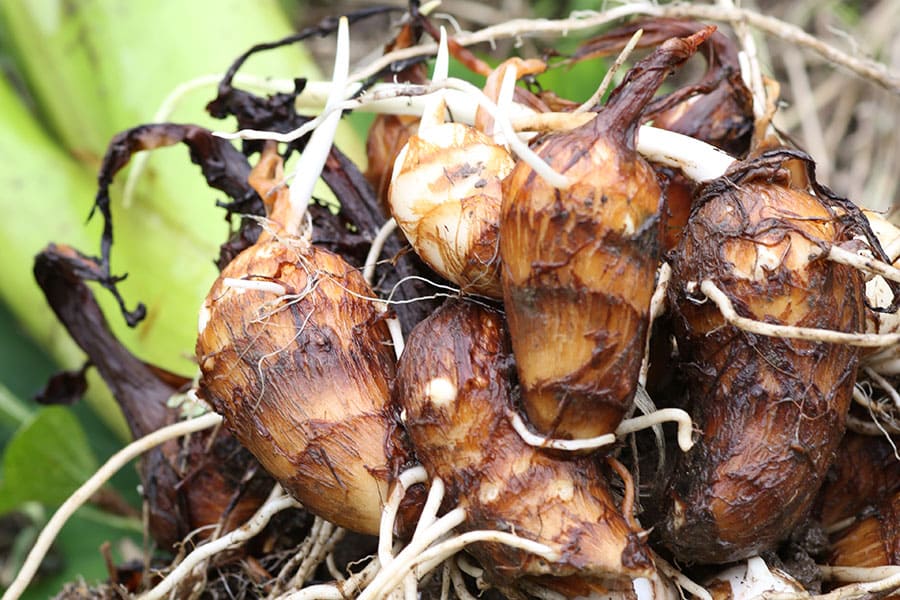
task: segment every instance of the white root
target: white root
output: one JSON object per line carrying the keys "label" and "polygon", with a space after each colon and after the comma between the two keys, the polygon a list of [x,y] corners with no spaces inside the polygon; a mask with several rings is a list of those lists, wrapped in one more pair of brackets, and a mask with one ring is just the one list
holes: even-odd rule
{"label": "white root", "polygon": [[672,580],[682,589],[693,595],[701,600],[713,600],[712,596],[708,590],[699,584],[690,579],[669,563],[653,551],[652,555],[654,563],[659,571],[664,575]]}
{"label": "white root", "polygon": [[288,593],[278,597],[274,600],[346,600],[354,597],[373,580],[381,565],[377,558],[371,561],[362,571],[335,584],[322,584],[309,586],[301,590]]}
{"label": "white root", "polygon": [[[773,593],[764,595],[765,600],[852,600],[884,595],[900,587],[900,567],[881,567],[887,575],[874,581],[865,581],[838,588],[828,593],[819,595],[811,595],[807,592],[799,593]],[[841,571],[830,571],[835,574]],[[837,569],[835,566],[830,569]]]}
{"label": "white root", "polygon": [[526,444],[534,447],[575,452],[595,449],[615,443],[616,437],[614,433],[605,434],[597,437],[571,440],[567,439],[557,439],[545,437],[530,430],[517,411],[511,411],[510,420],[512,426]]}
{"label": "white root", "polygon": [[277,296],[283,296],[287,294],[286,288],[282,285],[272,281],[256,280],[250,279],[226,278],[222,280],[223,287],[239,290],[250,290],[273,294]]}
{"label": "white root", "polygon": [[379,598],[395,589],[402,581],[410,571],[408,564],[420,556],[426,548],[463,522],[465,518],[465,511],[459,507],[452,510],[436,521],[428,528],[420,533],[420,537],[411,541],[388,565],[384,565],[374,579],[359,597],[360,600]]}
{"label": "white root", "polygon": [[[363,273],[364,278],[369,285],[373,285],[375,268],[386,241],[397,228],[397,222],[391,217],[383,224],[372,243],[364,264]],[[398,361],[405,347],[405,342],[403,338],[401,324],[397,318],[392,317],[385,320],[391,336],[396,358]],[[389,302],[378,299],[373,299],[384,305],[385,311]]]}
{"label": "white root", "polygon": [[449,569],[449,573],[455,594],[459,600],[478,600],[469,591],[466,585],[460,568],[454,561],[445,561],[445,568]]}
{"label": "white root", "polygon": [[672,271],[670,266],[667,262],[663,262],[658,270],[656,287],[651,298],[649,313],[649,319],[644,347],[644,355],[641,366],[638,382],[640,386],[646,387],[647,379],[649,368],[649,356],[650,340],[654,323],[665,311],[665,306],[666,294],[671,277]]}
{"label": "white root", "polygon": [[343,538],[347,531],[323,519],[316,517],[316,521],[321,521],[321,525],[316,535],[310,535],[311,543],[307,552],[298,553],[304,557],[296,572],[289,581],[288,588],[294,588],[300,587],[311,577],[318,566],[330,556],[337,543]]}
{"label": "white root", "polygon": [[[504,111],[500,111],[495,103],[473,84],[457,78],[449,78],[443,81],[434,83],[431,86],[441,89],[451,89],[464,92],[468,95],[468,102],[477,101],[478,106],[484,109],[494,120],[495,126],[499,129],[510,148],[520,159],[528,164],[534,171],[551,185],[557,188],[564,189],[570,185],[569,180],[563,175],[557,172],[530,148],[526,142],[522,141],[513,128],[508,114]],[[452,112],[454,107],[447,105]]]}
{"label": "white root", "polygon": [[667,407],[642,416],[625,419],[620,423],[615,432],[591,438],[579,439],[559,439],[546,437],[531,431],[517,412],[512,411],[510,415],[510,422],[515,430],[526,444],[535,447],[573,452],[577,452],[595,449],[612,444],[617,440],[635,432],[666,422],[677,422],[678,430],[677,436],[679,447],[684,451],[688,451],[693,445],[693,424],[689,414],[681,409]]}
{"label": "white root", "polygon": [[831,581],[848,582],[876,582],[900,574],[900,566],[864,567],[832,566],[830,565],[818,565],[817,567],[824,578]]}
{"label": "white root", "polygon": [[[401,553],[397,558],[394,569],[380,573],[379,577],[384,576],[384,582],[375,588],[378,578],[359,596],[359,600],[383,597],[380,594],[393,590],[408,573],[415,572],[417,579],[422,577],[437,566],[469,545],[479,542],[499,543],[523,550],[541,557],[548,562],[554,562],[560,559],[560,554],[544,544],[525,539],[510,533],[493,530],[478,530],[460,534],[417,553],[405,555]],[[453,510],[464,512],[461,508]],[[374,588],[373,595],[368,593]],[[452,515],[453,511],[446,516]]]}
{"label": "white root", "polygon": [[162,443],[188,434],[212,428],[222,423],[222,417],[214,413],[208,413],[199,417],[164,427],[127,445],[112,456],[58,508],[40,534],[16,577],[2,596],[2,600],[18,600],[34,576],[40,564],[59,532],[74,512],[92,497],[115,473],[131,461],[145,452]]}
{"label": "white root", "polygon": [[366,258],[363,273],[364,278],[369,285],[373,285],[373,280],[376,266],[385,244],[390,235],[397,229],[397,224],[394,218],[389,218],[381,227],[373,240]]}
{"label": "white root", "polygon": [[639,29],[634,33],[613,63],[606,72],[597,89],[588,100],[574,110],[574,113],[583,113],[589,110],[598,104],[608,89],[614,76],[634,49],[643,34],[643,29]]}
{"label": "white root", "polygon": [[892,384],[878,373],[872,369],[868,367],[864,369],[866,373],[887,395],[893,402],[896,409],[900,412],[900,393],[894,388]]}
{"label": "white root", "polygon": [[[224,74],[220,73],[199,76],[181,83],[171,90],[152,117],[149,123],[162,123],[170,120],[176,108],[186,95],[196,90],[215,87],[222,81]],[[123,189],[122,197],[123,207],[128,208],[133,204],[137,186],[151,156],[151,152],[143,151],[134,156],[130,165]],[[233,80],[237,84],[272,93],[290,93],[296,88],[291,80],[265,78],[243,73],[236,73]]]}
{"label": "white root", "polygon": [[159,600],[166,597],[180,583],[189,576],[195,568],[213,556],[229,549],[241,546],[250,539],[262,531],[274,515],[286,509],[300,507],[299,503],[290,496],[284,496],[280,486],[276,485],[268,499],[244,525],[215,540],[198,547],[189,554],[156,586],[139,597],[140,600]]}
{"label": "white root", "polygon": [[828,259],[832,261],[854,267],[860,270],[877,275],[896,282],[900,282],[900,269],[881,261],[871,257],[858,254],[844,249],[839,246],[831,246],[828,253]]}
{"label": "white root", "polygon": [[616,436],[621,437],[640,430],[648,428],[660,423],[671,422],[677,423],[677,439],[680,449],[685,452],[691,449],[695,443],[692,438],[693,430],[693,424],[689,414],[682,409],[672,408],[665,408],[646,415],[623,420],[616,430]]}
{"label": "white root", "polygon": [[393,533],[394,523],[401,502],[407,490],[414,484],[428,482],[428,475],[424,468],[420,465],[406,470],[399,475],[398,479],[390,493],[388,501],[382,509],[382,516],[379,529],[378,558],[382,565],[388,565],[393,559],[391,548],[393,541]]}
{"label": "white root", "polygon": [[[536,113],[514,102],[510,111],[502,111],[476,86],[455,78],[449,78],[426,86],[406,84],[380,84],[362,98],[325,110],[337,113],[346,108],[361,108],[383,113],[421,115],[427,111],[431,98],[423,95],[446,89],[444,100],[456,123],[474,124],[476,106],[481,106],[492,116],[504,139],[514,153],[529,164],[537,173],[555,187],[565,188],[569,181],[539,158],[515,132],[517,128],[540,129],[568,129],[579,126],[592,119],[594,115],[565,113]],[[648,126],[641,126],[638,133],[637,150],[649,160],[681,169],[689,177],[697,182],[721,177],[735,159],[720,149],[685,135]],[[311,122],[294,132],[283,134],[250,130],[244,130],[234,133],[216,131],[216,135],[227,138],[291,141],[313,129],[316,125]]]}
{"label": "white root", "polygon": [[326,521],[316,515],[308,535],[298,549],[294,556],[281,568],[274,585],[269,595],[270,598],[280,595],[287,586],[287,582],[291,581],[293,577],[290,573],[295,573],[298,568],[308,557],[315,542],[314,540],[318,538]]}
{"label": "white root", "polygon": [[868,421],[862,419],[850,413],[847,417],[847,429],[859,434],[878,437],[884,436],[890,439],[889,435],[896,434],[900,434],[900,426],[889,423],[883,424],[876,420]]}
{"label": "white root", "polygon": [[[342,112],[334,109],[314,131],[304,151],[296,163],[294,179],[290,186],[290,195],[291,215],[284,228],[291,233],[298,232],[304,220],[313,190],[330,152]],[[339,21],[334,69],[331,92],[326,103],[326,112],[343,100],[349,74],[349,27],[347,17],[342,17]]]}
{"label": "white root", "polygon": [[558,560],[558,555],[547,546],[507,533],[495,531],[478,531],[455,536],[443,542],[435,544],[465,520],[466,514],[464,509],[458,507],[437,519],[436,514],[443,500],[445,490],[443,482],[437,478],[433,479],[421,518],[409,543],[394,557],[391,551],[394,522],[400,501],[409,487],[424,480],[424,469],[419,466],[403,472],[392,490],[383,512],[379,535],[379,570],[374,578],[359,596],[360,600],[388,597],[401,585],[407,595],[425,575],[466,546],[477,541],[490,541],[507,544],[538,554],[549,560]]}
{"label": "white root", "polygon": [[[808,328],[767,323],[738,315],[731,301],[725,293],[721,290],[710,280],[705,280],[699,284],[700,290],[705,296],[716,304],[723,316],[731,325],[748,332],[760,335],[820,342],[845,344],[864,347],[884,347],[900,342],[900,334],[848,333],[816,328]],[[696,282],[688,283],[689,292],[696,288]]]}

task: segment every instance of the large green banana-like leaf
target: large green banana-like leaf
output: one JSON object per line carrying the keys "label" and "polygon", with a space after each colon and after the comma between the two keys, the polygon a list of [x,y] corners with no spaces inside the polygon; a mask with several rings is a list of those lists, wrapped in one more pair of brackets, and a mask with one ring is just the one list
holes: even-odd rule
{"label": "large green banana-like leaf", "polygon": [[[115,0],[46,1],[4,0],[0,6],[7,44],[37,106],[41,123],[26,111],[4,80],[0,85],[0,180],[3,190],[0,201],[5,217],[0,224],[2,297],[26,327],[62,364],[73,365],[81,356],[55,322],[31,276],[31,257],[48,242],[65,242],[91,254],[99,253],[99,222],[84,226],[95,191],[95,170],[110,138],[119,131],[150,120],[168,93],[185,80],[225,70],[234,58],[253,44],[283,37],[291,31],[276,1],[168,0],[147,1]],[[137,189],[136,201],[127,209],[121,202],[121,180],[112,191],[116,241],[113,250],[113,273],[130,273],[121,289],[130,305],[143,300],[148,306],[148,319],[134,330],[127,329],[107,293],[101,292],[110,322],[126,343],[144,359],[182,373],[191,373],[197,309],[215,275],[212,261],[228,231],[223,212],[213,204],[222,195],[207,188],[197,167],[191,164],[184,148],[172,148],[155,153]],[[246,72],[287,78],[320,76],[306,53],[295,46],[250,59]],[[215,91],[194,90],[181,102],[170,120],[197,123],[215,128],[233,128],[234,124],[210,120],[202,110]],[[361,145],[347,128],[337,141],[351,155],[360,157]]]}

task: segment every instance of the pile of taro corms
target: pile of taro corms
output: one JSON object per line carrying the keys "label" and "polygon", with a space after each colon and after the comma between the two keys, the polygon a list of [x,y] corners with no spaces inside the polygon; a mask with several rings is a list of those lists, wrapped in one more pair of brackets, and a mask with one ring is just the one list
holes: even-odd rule
{"label": "pile of taro corms", "polygon": [[[58,315],[113,389],[137,438],[181,419],[169,398],[180,390],[212,412],[178,425],[202,431],[184,439],[182,429],[143,455],[141,470],[152,538],[175,559],[117,572],[97,594],[167,597],[403,598],[618,598],[876,596],[900,590],[900,335],[900,230],[817,182],[813,159],[782,141],[770,123],[778,100],[778,85],[753,70],[728,31],[698,22],[660,18],[615,21],[562,62],[639,57],[610,92],[599,66],[596,97],[583,105],[536,86],[534,77],[550,67],[542,59],[514,57],[491,68],[445,34],[413,3],[384,59],[359,78],[348,76],[348,26],[378,11],[329,20],[289,39],[252,49],[234,63],[208,107],[215,117],[236,116],[241,132],[224,136],[193,125],[154,124],[123,132],[112,142],[101,172],[97,208],[106,223],[100,257],[53,245],[37,258],[35,273]],[[114,339],[84,282],[95,279],[117,294],[109,264],[113,227],[107,187],[134,152],[184,142],[211,185],[233,199],[223,207],[239,224],[219,255],[220,274],[200,311],[195,384],[141,363]],[[332,82],[297,81],[294,92],[258,97],[231,84],[250,54],[319,34],[338,38]],[[345,110],[375,110],[365,173],[331,144]],[[447,76],[448,53],[487,81],[483,89]],[[707,68],[693,82],[661,86],[692,56]],[[310,199],[320,174],[340,202],[337,208]]]}

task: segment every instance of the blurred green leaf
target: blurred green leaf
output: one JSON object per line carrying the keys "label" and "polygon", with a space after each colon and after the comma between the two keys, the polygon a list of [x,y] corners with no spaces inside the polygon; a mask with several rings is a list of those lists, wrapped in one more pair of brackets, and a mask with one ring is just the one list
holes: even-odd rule
{"label": "blurred green leaf", "polygon": [[[114,559],[117,563],[134,556],[125,556],[120,550],[123,541],[128,540],[133,543],[131,548],[140,548],[142,543],[140,534],[134,532],[131,523],[121,520],[125,527],[120,527],[117,521],[105,519],[101,521],[84,509],[75,513],[62,530],[55,543],[49,559],[45,566],[47,572],[39,574],[22,596],[22,600],[42,600],[56,595],[66,583],[75,582],[82,579],[91,584],[109,579],[105,562],[99,550],[103,542],[110,542]],[[36,531],[44,523],[34,523],[33,527]],[[24,531],[26,537],[37,532]]]}
{"label": "blurred green leaf", "polygon": [[12,425],[17,427],[23,424],[30,419],[32,414],[31,410],[4,385],[0,382],[0,426],[8,426]]}
{"label": "blurred green leaf", "polygon": [[13,436],[4,453],[3,481],[0,485],[0,513],[8,511],[27,501],[36,501],[52,506],[60,504],[97,470],[98,463],[79,422],[69,410],[63,407],[47,407],[42,409]]}

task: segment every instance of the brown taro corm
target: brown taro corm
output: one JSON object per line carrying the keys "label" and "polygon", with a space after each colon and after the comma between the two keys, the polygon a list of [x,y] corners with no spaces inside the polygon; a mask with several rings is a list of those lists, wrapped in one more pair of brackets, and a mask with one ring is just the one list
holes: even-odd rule
{"label": "brown taro corm", "polygon": [[672,260],[673,273],[668,292],[678,350],[677,371],[681,374],[692,416],[702,435],[692,449],[678,458],[664,497],[665,515],[655,531],[680,560],[704,563],[722,563],[739,560],[772,548],[806,517],[842,437],[857,369],[858,350],[851,346],[756,335],[728,325],[716,305],[697,290],[702,281],[710,280],[730,298],[739,315],[776,324],[858,333],[864,325],[863,284],[858,270],[826,260],[823,247],[852,237],[852,226],[842,220],[843,213],[818,197],[792,187],[782,163],[797,153],[778,152],[734,165],[725,176],[708,185],[696,202],[683,238]]}
{"label": "brown taro corm", "polygon": [[900,565],[900,490],[876,505],[871,514],[842,531],[833,542],[831,553],[828,562],[833,565],[853,567],[876,567],[892,565]]}
{"label": "brown taro corm", "polygon": [[892,440],[879,436],[870,436],[847,431],[836,453],[836,457],[829,469],[828,476],[816,500],[813,514],[822,525],[827,527],[855,515],[868,506],[879,502],[900,489],[900,461],[896,457],[894,448],[900,444],[900,436],[892,436]]}
{"label": "brown taro corm", "polygon": [[[220,523],[224,533],[241,526],[263,503],[273,484],[250,454],[224,429],[200,432],[184,438],[169,440],[142,455],[139,468],[144,497],[147,503],[149,533],[162,551],[173,551],[192,531],[194,543],[210,537]],[[168,400],[190,381],[140,361],[114,336],[86,280],[103,278],[104,272],[100,264],[67,246],[51,245],[36,257],[34,269],[35,276],[55,313],[77,344],[86,354],[112,392],[134,437],[140,438],[177,421],[179,409],[168,406]]]}
{"label": "brown taro corm", "polygon": [[[520,577],[546,575],[592,578],[614,587],[630,588],[629,578],[651,574],[653,567],[641,532],[630,529],[615,503],[596,462],[586,456],[566,461],[526,444],[511,426],[510,382],[511,366],[503,314],[470,301],[451,300],[412,331],[400,361],[392,399],[405,414],[405,424],[417,455],[430,477],[440,477],[446,486],[445,506],[461,506],[468,515],[460,531],[487,529],[512,532],[521,537],[545,544],[562,554],[560,561],[551,564],[527,552],[496,544],[478,543],[470,548],[492,580],[502,585]],[[553,587],[553,578],[542,582],[542,586]]]}
{"label": "brown taro corm", "polygon": [[613,432],[633,399],[642,358],[658,256],[660,188],[653,170],[635,151],[635,138],[642,111],[666,76],[689,57],[715,29],[711,27],[685,39],[670,39],[632,69],[593,120],[571,131],[549,135],[535,145],[535,152],[572,182],[566,190],[555,189],[521,161],[505,180],[500,227],[503,294],[527,417],[540,433],[562,437],[585,438]]}
{"label": "brown taro corm", "polygon": [[[742,77],[737,48],[733,40],[717,30],[697,50],[707,61],[707,69],[702,79],[697,84],[685,86],[651,104],[646,114],[653,119],[653,125],[707,142],[737,157],[745,157],[750,148],[754,125],[753,98]],[[620,51],[639,28],[644,31],[636,47],[653,47],[674,36],[688,35],[705,27],[699,22],[665,18],[648,18],[636,20],[605,33],[588,41],[572,56],[572,60],[582,60],[596,56],[606,56]],[[690,203],[697,184],[683,175],[679,169],[653,164],[666,193],[662,214],[660,246],[665,253],[676,247],[690,210]]]}
{"label": "brown taro corm", "polygon": [[[225,418],[225,425],[277,480],[311,512],[347,529],[369,534],[377,534],[383,503],[388,494],[388,460],[385,449],[392,426],[386,405],[396,365],[383,311],[361,274],[339,256],[279,230],[285,222],[289,191],[278,184],[282,179],[280,158],[269,152],[256,167],[250,181],[269,204],[270,227],[254,246],[242,252],[225,268],[211,290],[203,307],[196,353],[201,370],[200,391]],[[287,294],[229,287],[227,277],[282,285]]]}
{"label": "brown taro corm", "polygon": [[[497,298],[502,297],[499,269],[498,235],[502,195],[502,181],[516,164],[508,150],[493,139],[494,120],[488,113],[477,109],[474,127],[454,122],[445,122],[446,105],[441,101],[424,114],[417,133],[410,137],[397,159],[389,194],[391,212],[404,234],[423,261],[439,274],[460,287],[463,292]],[[496,101],[501,83],[507,70],[514,69],[517,76],[543,71],[547,66],[541,61],[512,58],[502,63],[488,76],[484,92],[490,98]]]}

